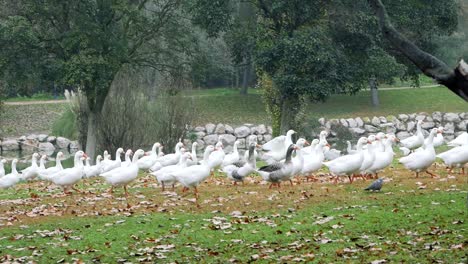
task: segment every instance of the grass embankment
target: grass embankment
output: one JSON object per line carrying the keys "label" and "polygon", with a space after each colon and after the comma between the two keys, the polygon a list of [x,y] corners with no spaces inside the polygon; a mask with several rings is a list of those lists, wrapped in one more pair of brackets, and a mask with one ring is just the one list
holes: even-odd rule
{"label": "grass embankment", "polygon": [[[395,90],[379,90],[380,106],[375,108],[370,105],[370,91],[362,91],[353,96],[347,95],[338,95],[332,96],[324,103],[309,104],[306,111],[311,118],[317,118],[322,117],[329,118],[385,116],[405,113],[426,112],[430,113],[435,111],[450,112],[461,112],[468,111],[468,107],[464,101],[445,88],[439,87],[432,88]],[[203,124],[210,122],[216,123],[218,122],[231,124],[254,123],[269,123],[269,118],[266,112],[258,90],[246,96],[235,94],[226,95],[226,89],[218,89],[219,96],[215,90],[210,91],[210,95],[198,96],[194,96],[194,100],[198,114],[196,123]]]}
{"label": "grass embankment", "polygon": [[55,121],[60,118],[65,111],[67,106],[66,104],[34,104],[32,105],[4,105],[3,108],[4,112],[1,113],[0,120],[1,131],[3,136],[10,136],[27,135],[33,133],[44,133],[51,134],[51,129]]}
{"label": "grass embankment", "polygon": [[[391,177],[381,193],[366,193],[361,189],[370,183],[357,180],[351,186],[348,182],[335,185],[330,183],[327,177],[322,177],[323,183],[304,183],[291,187],[286,184],[280,189],[268,190],[267,185],[259,184],[258,176],[248,180],[245,186],[232,187],[224,178],[213,177],[200,186],[202,208],[198,209],[194,206],[191,193],[186,198],[170,192],[162,194],[149,175],[141,177],[130,187],[132,208],[126,209],[123,199],[113,200],[103,193],[107,187],[99,179],[83,181],[78,187],[91,193],[63,197],[56,188],[51,194],[43,190],[39,182],[29,184],[37,195],[36,199],[29,198],[26,184],[20,184],[18,194],[13,190],[1,191],[0,200],[0,261],[17,260],[41,262],[71,262],[77,260],[111,262],[124,261],[203,262],[219,262],[236,261],[240,263],[255,261],[260,263],[306,261],[314,260],[319,263],[340,262],[355,262],[368,263],[375,260],[384,260],[388,262],[449,263],[466,263],[467,230],[466,215],[466,176],[448,176],[442,168],[438,170],[442,178],[432,179],[425,175],[418,179],[399,166],[380,175]],[[120,190],[115,196],[122,197]]]}
{"label": "grass embankment", "polygon": [[[461,112],[468,111],[466,103],[447,89],[440,87],[433,88],[394,90],[379,90],[381,106],[377,108],[372,107],[370,103],[370,91],[362,91],[353,96],[345,95],[337,95],[330,97],[328,101],[324,103],[309,104],[306,110],[310,119],[316,119],[322,117],[328,118],[387,116],[393,114],[423,112],[431,113],[435,111],[450,112]],[[185,96],[192,96],[196,111],[194,125],[203,125],[207,123],[225,123],[235,125],[246,123],[260,123],[269,124],[270,121],[261,97],[260,90],[251,89],[247,96],[239,95],[237,90],[222,88],[219,89],[187,91]],[[35,132],[51,132],[52,126],[55,122],[57,133],[67,127],[73,128],[72,115],[62,116],[61,120],[56,122],[66,109],[66,104],[50,104],[46,105],[4,105],[6,111],[2,116],[0,121],[5,135],[20,135]],[[73,130],[68,129],[67,131],[61,131],[59,135],[66,136],[73,134]]]}

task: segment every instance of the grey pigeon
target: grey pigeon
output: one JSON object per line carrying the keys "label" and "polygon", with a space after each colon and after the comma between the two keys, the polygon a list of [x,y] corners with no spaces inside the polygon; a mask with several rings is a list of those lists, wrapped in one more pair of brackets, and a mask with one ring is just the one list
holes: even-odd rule
{"label": "grey pigeon", "polygon": [[383,179],[381,178],[375,181],[369,186],[364,190],[376,191],[380,191],[383,185]]}

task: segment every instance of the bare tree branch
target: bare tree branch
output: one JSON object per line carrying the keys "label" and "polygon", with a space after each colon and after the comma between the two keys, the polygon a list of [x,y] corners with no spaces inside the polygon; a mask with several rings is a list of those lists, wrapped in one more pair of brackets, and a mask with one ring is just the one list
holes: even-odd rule
{"label": "bare tree branch", "polygon": [[449,66],[439,59],[432,55],[422,50],[396,30],[390,20],[384,5],[380,0],[367,0],[378,19],[380,28],[384,37],[397,49],[421,70],[426,75],[434,79],[439,83],[445,86],[466,101],[468,101],[468,76],[467,72],[463,70],[466,66],[466,63],[462,60],[460,60],[459,65],[453,71]]}

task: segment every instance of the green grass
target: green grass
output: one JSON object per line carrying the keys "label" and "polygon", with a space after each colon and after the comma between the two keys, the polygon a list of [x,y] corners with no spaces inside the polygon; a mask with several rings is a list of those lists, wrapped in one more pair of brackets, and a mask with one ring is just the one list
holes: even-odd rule
{"label": "green grass", "polygon": [[[239,89],[233,88],[212,88],[208,89],[196,89],[185,91],[184,90],[184,95],[189,96],[196,96],[194,97],[201,96],[224,96],[239,95],[240,91]],[[261,94],[262,91],[258,89],[249,88],[248,90],[248,94]]]}
{"label": "green grass", "polygon": [[[448,112],[463,112],[468,110],[467,103],[444,87],[434,87],[434,88],[395,90],[379,90],[380,103],[380,107],[372,107],[370,100],[370,91],[362,91],[354,95],[336,95],[332,96],[324,103],[311,103],[306,106],[308,115],[312,118],[324,117],[329,118],[358,117],[356,116],[364,117],[396,115],[402,113],[426,112],[430,113],[435,111]],[[204,124],[208,122],[218,123],[217,122],[237,125],[244,123],[270,123],[265,107],[259,94],[250,94],[247,96],[242,96],[237,94],[227,95],[218,95],[214,93],[210,95],[194,98],[198,116],[195,122],[198,124]]]}
{"label": "green grass", "polygon": [[72,111],[71,109],[67,108],[63,114],[53,123],[52,130],[52,135],[57,136],[61,136],[70,139],[77,139],[78,137],[78,131],[75,120],[75,115]]}
{"label": "green grass", "polygon": [[[394,183],[388,185],[385,193],[368,194],[348,185],[338,190],[345,194],[338,199],[331,197],[319,203],[314,203],[314,190],[305,190],[311,197],[299,202],[290,208],[277,206],[279,201],[271,200],[274,209],[260,211],[254,210],[243,211],[243,217],[233,217],[227,212],[151,212],[113,216],[80,217],[74,216],[50,217],[45,221],[34,221],[24,226],[0,229],[0,257],[8,255],[13,259],[21,258],[42,263],[81,260],[88,263],[93,261],[110,262],[125,261],[225,263],[229,260],[245,263],[255,260],[259,263],[278,262],[293,262],[296,258],[320,263],[341,262],[356,262],[365,263],[383,259],[388,262],[429,263],[440,261],[444,263],[461,263],[466,261],[466,254],[461,247],[466,247],[466,233],[467,229],[465,207],[466,194],[458,191],[412,190]],[[301,198],[293,190],[286,190],[293,199]],[[276,191],[271,191],[272,196],[276,196]]]}
{"label": "green grass", "polygon": [[25,102],[30,101],[49,100],[61,100],[65,99],[64,95],[59,95],[56,99],[54,95],[49,93],[45,93],[41,92],[42,93],[37,93],[31,96],[18,96],[9,98],[5,98],[4,102]]}
{"label": "green grass", "polygon": [[[413,86],[413,83],[410,81],[403,81],[399,78],[395,78],[393,84],[382,84],[381,86],[382,88],[395,87],[409,87]],[[432,85],[436,84],[435,83],[433,79],[424,75],[420,75],[419,77],[419,81],[421,86]]]}

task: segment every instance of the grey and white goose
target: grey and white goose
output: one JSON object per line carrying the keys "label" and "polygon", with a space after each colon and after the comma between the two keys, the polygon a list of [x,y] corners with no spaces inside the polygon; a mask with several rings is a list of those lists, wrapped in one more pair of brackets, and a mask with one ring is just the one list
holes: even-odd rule
{"label": "grey and white goose", "polygon": [[230,180],[234,181],[234,185],[237,185],[237,182],[241,182],[244,183],[244,179],[249,175],[255,171],[256,166],[255,149],[257,145],[255,142],[249,142],[248,158],[247,162],[241,161],[228,165],[223,167],[222,170],[227,176]]}
{"label": "grey and white goose", "polygon": [[295,144],[291,144],[287,149],[285,162],[279,162],[273,163],[269,165],[264,166],[259,169],[258,172],[262,177],[266,181],[271,182],[269,188],[271,189],[273,185],[280,187],[280,182],[284,179],[288,179],[293,172],[292,153],[299,148]]}

